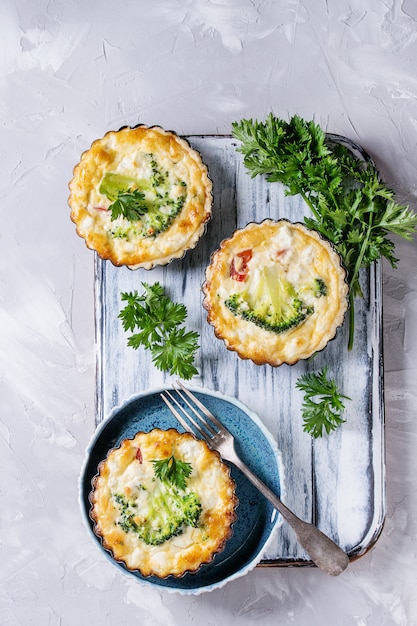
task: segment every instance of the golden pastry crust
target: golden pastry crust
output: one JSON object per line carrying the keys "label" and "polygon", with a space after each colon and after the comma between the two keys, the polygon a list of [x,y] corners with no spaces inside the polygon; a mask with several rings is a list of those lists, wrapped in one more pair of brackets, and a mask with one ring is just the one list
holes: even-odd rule
{"label": "golden pastry crust", "polygon": [[[345,271],[341,264],[340,258],[331,245],[315,231],[307,229],[304,225],[283,220],[266,220],[259,224],[252,223],[234,233],[231,238],[224,240],[217,251],[212,255],[211,262],[206,271],[206,278],[203,288],[204,298],[203,305],[208,312],[207,319],[213,327],[217,337],[224,340],[227,348],[237,352],[241,358],[251,360],[257,365],[267,364],[278,366],[284,363],[293,364],[324,348],[328,341],[334,337],[338,327],[342,324],[347,307],[348,288]],[[305,305],[306,318],[298,324],[280,332],[274,332],[259,325],[230,309],[226,304],[232,295],[247,293],[248,281],[253,280],[256,272],[260,275],[267,267],[268,275],[274,277],[279,276],[290,282]],[[318,296],[311,287],[317,283],[323,286],[323,293]]]}
{"label": "golden pastry crust", "polygon": [[[150,269],[156,265],[165,265],[173,259],[182,257],[187,250],[195,247],[211,216],[212,200],[212,183],[199,153],[191,147],[187,141],[174,133],[156,126],[150,127],[140,125],[133,128],[125,127],[117,131],[109,131],[104,137],[93,142],[90,149],[82,154],[80,162],[75,166],[72,179],[69,184],[70,194],[68,201],[71,211],[71,219],[75,224],[78,235],[85,239],[87,247],[96,251],[101,258],[110,260],[116,266],[126,265],[132,269],[141,268]],[[145,218],[130,221],[123,216],[113,220],[109,208],[114,200],[100,190],[106,175],[122,176],[137,182],[139,191],[143,192],[151,209]],[[158,225],[164,219],[164,227],[160,230],[156,229],[152,214],[157,217]]]}
{"label": "golden pastry crust", "polygon": [[[238,501],[235,492],[235,483],[231,477],[229,468],[222,462],[218,453],[210,449],[205,442],[187,433],[180,433],[173,429],[166,430],[154,429],[148,433],[140,432],[132,439],[125,439],[118,448],[111,450],[107,457],[99,466],[99,472],[93,481],[93,490],[89,497],[92,505],[90,515],[95,524],[94,531],[102,540],[104,547],[110,551],[116,560],[122,561],[128,569],[138,571],[144,576],[155,576],[162,578],[171,575],[178,577],[187,572],[196,572],[203,563],[209,563],[217,553],[223,549],[227,540],[232,535],[232,525],[236,518],[235,509]],[[121,510],[116,500],[122,496],[135,513],[135,520],[140,523],[141,517],[149,515],[151,498],[160,487],[160,481],[155,479],[153,460],[169,458],[173,453],[177,459],[191,463],[192,472],[187,481],[185,493],[196,494],[201,504],[201,513],[196,527],[186,525],[181,532],[157,545],[150,545],[135,532],[124,530],[121,518]]]}

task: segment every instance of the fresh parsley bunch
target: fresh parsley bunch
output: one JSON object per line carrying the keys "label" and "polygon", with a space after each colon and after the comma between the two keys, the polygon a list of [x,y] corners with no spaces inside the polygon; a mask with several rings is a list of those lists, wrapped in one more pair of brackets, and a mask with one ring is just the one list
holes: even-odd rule
{"label": "fresh parsley bunch", "polygon": [[384,256],[395,268],[397,263],[394,253],[394,244],[388,236],[394,234],[411,241],[417,225],[417,214],[394,201],[394,193],[379,180],[378,174],[372,162],[364,163],[358,160],[347,147],[331,141],[317,124],[294,115],[288,122],[275,117],[271,112],[264,123],[250,119],[232,123],[233,135],[243,143],[238,149],[244,156],[244,164],[252,176],[264,175],[269,182],[281,182],[286,186],[288,195],[300,194],[309,206],[314,217],[305,217],[305,225],[319,232],[332,243],[340,254],[348,274],[349,284],[350,323],[348,348],[352,349],[354,333],[354,297],[363,295],[359,279],[361,268],[367,268],[375,261]]}
{"label": "fresh parsley bunch", "polygon": [[127,303],[119,315],[125,331],[132,331],[133,333],[128,339],[128,345],[137,350],[141,346],[151,351],[153,364],[160,370],[175,374],[184,379],[189,379],[198,372],[194,364],[195,354],[199,346],[198,344],[199,334],[195,331],[188,331],[182,326],[187,316],[187,310],[184,304],[175,303],[166,295],[162,286],[157,282],[152,285],[141,283],[145,291],[140,296],[137,291],[121,294],[121,300]]}
{"label": "fresh parsley bunch", "polygon": [[351,399],[340,393],[334,380],[330,379],[327,375],[327,366],[318,373],[307,373],[298,378],[295,386],[304,392],[304,398],[302,406],[304,425],[304,431],[309,433],[315,438],[322,436],[324,430],[328,435],[345,421],[342,417],[342,413],[345,407],[344,400]]}

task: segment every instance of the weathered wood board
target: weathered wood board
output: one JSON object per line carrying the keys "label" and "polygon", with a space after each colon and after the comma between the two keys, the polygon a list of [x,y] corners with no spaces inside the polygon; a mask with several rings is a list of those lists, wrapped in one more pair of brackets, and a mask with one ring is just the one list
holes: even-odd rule
{"label": "weathered wood board", "polygon": [[[172,299],[185,304],[188,310],[187,328],[198,330],[201,342],[197,364],[200,375],[189,382],[236,397],[259,415],[278,442],[284,465],[285,502],[300,516],[315,523],[335,540],[354,558],[363,555],[379,536],[384,521],[384,438],[382,328],[382,287],[381,268],[378,264],[362,276],[364,299],[355,303],[355,342],[353,350],[347,350],[347,321],[325,349],[306,362],[275,368],[241,360],[215,337],[202,306],[201,286],[211,253],[237,228],[245,226],[248,222],[282,218],[300,222],[308,209],[299,197],[288,197],[280,183],[267,183],[261,176],[251,180],[244,167],[233,138],[224,136],[191,136],[186,139],[199,151],[208,166],[214,193],[213,217],[197,247],[169,265],[149,271],[118,268],[97,258],[95,270],[97,373],[96,397],[97,423],[103,420],[113,408],[135,393],[169,384],[172,379],[153,367],[148,352],[130,349],[118,315],[123,305],[119,297],[122,291],[142,290],[142,283],[160,281]],[[345,395],[351,398],[346,407],[344,425],[329,436],[315,441],[303,431],[301,412],[302,392],[296,389],[296,380],[306,371],[317,371],[326,365]],[[311,563],[285,523],[279,530],[272,548],[265,554],[261,565],[281,566]]]}

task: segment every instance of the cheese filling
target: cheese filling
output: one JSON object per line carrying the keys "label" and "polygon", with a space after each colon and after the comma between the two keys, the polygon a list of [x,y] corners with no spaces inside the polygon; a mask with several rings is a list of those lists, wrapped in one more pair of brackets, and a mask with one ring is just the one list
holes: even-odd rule
{"label": "cheese filling", "polygon": [[147,497],[143,498],[128,498],[119,493],[112,494],[112,498],[119,510],[119,515],[116,522],[125,533],[133,532],[147,544],[158,545],[170,539],[172,536],[182,534],[186,526],[197,526],[201,510],[201,504],[196,494],[192,492],[186,493],[181,493],[177,490],[160,482],[149,495],[143,487]]}
{"label": "cheese filling", "polygon": [[241,251],[234,256],[230,264],[230,278],[225,290],[229,288],[232,293],[224,299],[224,304],[233,314],[253,323],[270,332],[281,333],[302,324],[314,312],[317,299],[327,294],[327,287],[323,278],[318,276],[313,264],[314,250],[311,245],[298,250],[293,232],[285,225],[271,240],[262,242],[249,250]]}
{"label": "cheese filling", "polygon": [[[169,228],[175,218],[179,214],[185,203],[187,192],[187,183],[178,177],[174,168],[166,169],[158,162],[156,156],[151,153],[147,154],[137,151],[132,155],[124,156],[118,165],[110,172],[105,172],[98,189],[98,193],[92,194],[88,209],[91,214],[102,221],[103,229],[113,238],[132,240],[155,236]],[[97,216],[97,210],[102,213]]]}

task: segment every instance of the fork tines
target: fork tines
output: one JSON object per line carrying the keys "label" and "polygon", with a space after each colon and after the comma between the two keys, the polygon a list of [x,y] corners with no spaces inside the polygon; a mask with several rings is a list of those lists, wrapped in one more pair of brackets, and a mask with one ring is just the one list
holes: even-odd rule
{"label": "fork tines", "polygon": [[[212,413],[202,404],[198,398],[179,381],[177,381],[177,386],[173,385],[176,392],[181,399],[190,409],[198,421],[190,414],[172,393],[167,390],[165,393],[161,393],[162,398],[183,428],[194,435],[193,429],[188,422],[190,422],[194,428],[205,439],[211,438],[224,429],[222,425]],[[207,419],[204,418],[195,407],[196,406]],[[191,399],[195,406],[188,400]],[[212,427],[217,426],[217,431]],[[166,396],[169,396],[171,403]]]}

